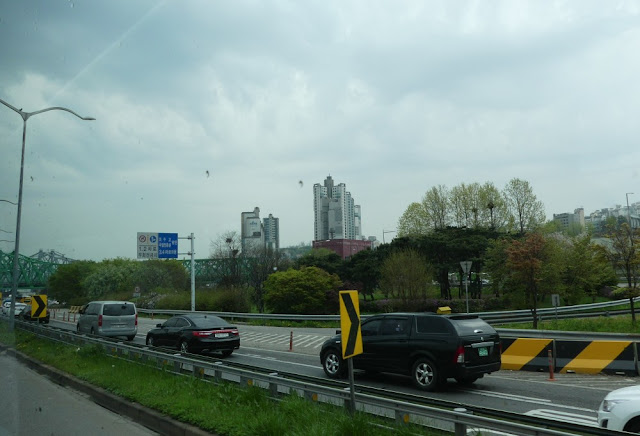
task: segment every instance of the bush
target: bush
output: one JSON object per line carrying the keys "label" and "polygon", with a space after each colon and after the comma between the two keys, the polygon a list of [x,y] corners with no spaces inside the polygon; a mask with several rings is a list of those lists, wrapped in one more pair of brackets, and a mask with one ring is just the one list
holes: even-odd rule
{"label": "bush", "polygon": [[[225,289],[205,290],[197,290],[195,298],[195,310],[200,311],[229,312],[248,313],[250,310],[250,299],[247,290],[242,288],[229,288]],[[160,310],[191,310],[191,292],[180,292],[178,293],[170,293],[156,297],[153,308]]]}

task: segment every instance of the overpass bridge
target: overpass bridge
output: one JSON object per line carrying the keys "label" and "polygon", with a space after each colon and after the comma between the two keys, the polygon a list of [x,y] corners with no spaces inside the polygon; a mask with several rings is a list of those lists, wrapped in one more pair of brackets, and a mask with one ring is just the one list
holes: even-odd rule
{"label": "overpass bridge", "polygon": [[[41,250],[32,256],[19,255],[18,288],[42,289],[46,288],[49,277],[62,265],[76,261],[52,250],[48,251]],[[218,282],[229,270],[229,263],[232,259],[195,259],[194,264],[196,283],[209,282]],[[12,278],[14,254],[0,251],[0,289],[10,290],[12,286]],[[236,267],[239,272],[247,271],[246,267],[247,259],[235,259],[232,261],[237,262]],[[190,274],[191,268],[191,260],[179,260]]]}

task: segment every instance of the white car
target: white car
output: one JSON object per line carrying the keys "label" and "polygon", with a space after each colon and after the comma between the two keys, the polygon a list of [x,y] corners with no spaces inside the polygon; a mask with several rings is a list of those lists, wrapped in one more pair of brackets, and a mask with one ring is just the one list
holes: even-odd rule
{"label": "white car", "polygon": [[[10,301],[6,301],[2,306],[2,314],[5,315],[9,315],[11,302]],[[26,304],[18,302],[16,302],[15,305],[15,313],[14,311],[15,316],[19,316],[18,315],[26,305]]]}
{"label": "white car", "polygon": [[599,408],[598,413],[598,423],[600,427],[613,430],[624,431],[635,433],[640,433],[640,385],[636,385],[615,390],[606,395]]}

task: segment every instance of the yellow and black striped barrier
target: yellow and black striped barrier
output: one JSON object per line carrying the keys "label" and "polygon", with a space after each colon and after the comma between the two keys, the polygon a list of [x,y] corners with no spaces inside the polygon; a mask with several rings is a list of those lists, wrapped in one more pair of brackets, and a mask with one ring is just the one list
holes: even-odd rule
{"label": "yellow and black striped barrier", "polygon": [[[631,341],[608,341],[600,340],[590,341],[562,340],[546,338],[502,338],[502,365],[500,369],[530,371],[548,371],[551,363],[555,373],[571,373],[596,374],[600,373],[611,374],[639,375],[638,360],[638,348],[636,343]],[[549,360],[549,351],[551,351],[551,362]]]}

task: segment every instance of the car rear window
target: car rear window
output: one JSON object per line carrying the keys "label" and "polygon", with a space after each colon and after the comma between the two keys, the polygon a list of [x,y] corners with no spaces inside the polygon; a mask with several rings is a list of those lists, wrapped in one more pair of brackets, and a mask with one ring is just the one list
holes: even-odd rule
{"label": "car rear window", "polygon": [[491,326],[481,319],[476,317],[477,318],[459,319],[452,320],[452,324],[460,336],[467,336],[477,334],[486,334],[495,333],[495,330]]}
{"label": "car rear window", "polygon": [[416,331],[419,333],[438,333],[440,334],[451,333],[450,326],[449,328],[450,323],[447,319],[437,316],[418,316],[416,319]]}
{"label": "car rear window", "polygon": [[191,316],[190,318],[197,328],[217,328],[230,327],[229,323],[222,319],[216,316],[210,315],[204,315],[200,316]]}
{"label": "car rear window", "polygon": [[116,316],[131,315],[135,315],[135,306],[132,304],[105,304],[103,310],[103,315],[108,316]]}

